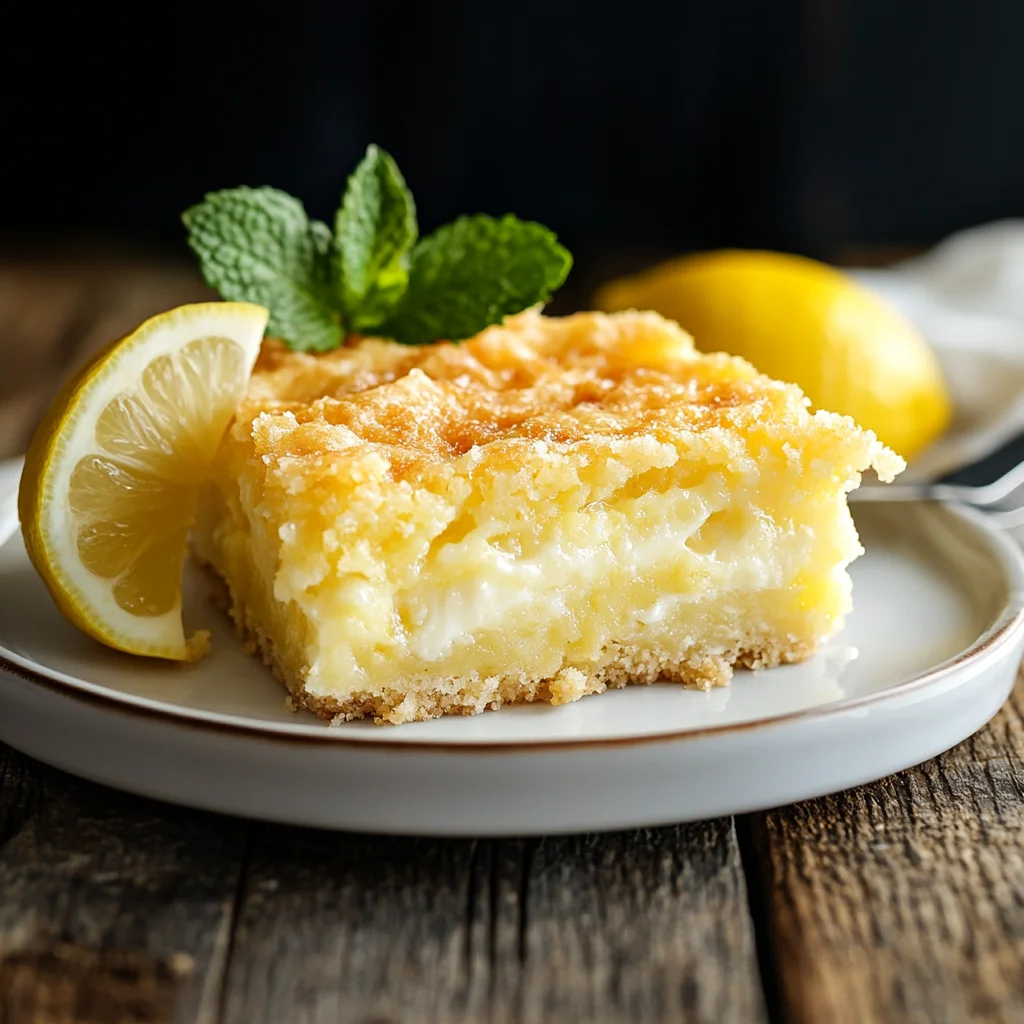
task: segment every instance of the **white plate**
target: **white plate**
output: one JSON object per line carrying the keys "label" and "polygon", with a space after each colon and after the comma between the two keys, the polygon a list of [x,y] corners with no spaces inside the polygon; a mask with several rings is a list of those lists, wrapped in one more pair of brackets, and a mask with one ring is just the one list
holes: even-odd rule
{"label": "white plate", "polygon": [[[774,806],[867,782],[932,757],[973,733],[994,715],[1011,689],[1024,643],[1024,559],[1014,542],[987,527],[975,513],[924,504],[880,504],[855,509],[867,552],[853,567],[856,607],[845,628],[818,657],[800,666],[737,674],[731,686],[705,694],[666,684],[615,691],[559,708],[532,706],[395,727],[356,723],[330,729],[311,716],[285,712],[282,689],[261,665],[241,653],[221,613],[205,603],[201,582],[188,574],[187,620],[214,629],[214,654],[186,668],[120,655],[81,636],[57,614],[16,536],[0,550],[0,739],[59,768],[126,790],[208,809],[315,826],[412,834],[511,834],[605,829],[689,820]],[[0,496],[11,493],[20,466],[0,466]]]}

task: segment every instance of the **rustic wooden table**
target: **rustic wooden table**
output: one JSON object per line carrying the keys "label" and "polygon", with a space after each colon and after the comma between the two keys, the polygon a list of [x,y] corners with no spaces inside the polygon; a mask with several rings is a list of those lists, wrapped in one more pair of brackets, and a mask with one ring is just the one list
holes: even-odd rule
{"label": "rustic wooden table", "polygon": [[[604,835],[493,841],[430,841],[327,833],[257,824],[167,806],[78,781],[0,746],[0,1024],[98,1024],[187,1022],[245,1024],[520,1022],[850,1022],[1024,1021],[1024,682],[1004,710],[978,735],[937,759],[873,785],[772,812],[695,824]],[[191,270],[90,255],[88,259],[0,261],[0,443],[6,456],[19,453],[60,380],[91,351],[154,312],[206,294]]]}

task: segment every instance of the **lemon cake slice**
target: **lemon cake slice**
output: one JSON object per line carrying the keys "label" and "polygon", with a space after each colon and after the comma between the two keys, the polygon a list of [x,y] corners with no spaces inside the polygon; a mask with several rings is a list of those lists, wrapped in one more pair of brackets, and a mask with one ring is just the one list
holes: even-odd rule
{"label": "lemon cake slice", "polygon": [[840,625],[852,599],[846,565],[862,551],[845,498],[869,466],[890,480],[902,461],[847,417],[810,410],[799,389],[761,376],[745,361],[724,355],[700,355],[679,326],[652,313],[582,314],[556,319],[529,310],[463,343],[408,347],[371,338],[317,357],[266,341],[245,401],[220,447],[214,478],[201,497],[193,550],[224,581],[234,621],[289,689],[293,702],[335,721],[367,716],[396,724],[530,701],[563,703],[613,687],[662,679],[704,689],[729,682],[734,666],[766,667],[807,658]]}

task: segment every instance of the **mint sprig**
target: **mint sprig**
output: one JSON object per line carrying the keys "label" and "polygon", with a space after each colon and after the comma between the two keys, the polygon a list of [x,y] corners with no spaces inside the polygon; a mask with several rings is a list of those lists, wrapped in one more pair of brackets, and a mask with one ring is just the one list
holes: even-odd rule
{"label": "mint sprig", "polygon": [[461,218],[418,241],[414,201],[392,157],[373,145],[349,179],[332,231],[326,224],[308,218],[299,200],[272,188],[240,188],[211,193],[183,214],[189,244],[198,257],[206,281],[228,299],[261,303],[271,310],[268,331],[299,351],[324,351],[338,346],[346,333],[369,333],[408,344],[465,339],[517,312],[548,299],[566,278],[573,259],[550,230],[536,223],[480,215]]}
{"label": "mint sprig", "polygon": [[497,219],[483,215],[463,217],[425,237],[414,249],[407,293],[390,318],[380,327],[383,334],[405,344],[416,345],[440,338],[457,341],[473,336],[485,327],[501,322],[505,316],[549,299],[564,280],[571,266],[571,255],[557,243],[555,234],[538,223],[521,221],[510,215]]}
{"label": "mint sprig", "polygon": [[418,231],[413,199],[394,160],[372,144],[349,180],[341,206],[335,215],[334,248],[335,257],[334,272],[339,286],[341,307],[348,329],[356,331],[376,327],[402,298],[407,286],[409,274],[409,251],[416,240]]}
{"label": "mint sprig", "polygon": [[331,231],[324,223],[309,219],[301,203],[286,193],[275,189],[242,187],[208,194],[203,202],[186,210],[183,216],[190,245],[199,258],[204,277],[226,300],[255,302],[269,308],[268,333],[298,342],[294,347],[304,350],[323,351],[338,347],[343,337],[340,319],[330,300],[330,257],[332,242]]}

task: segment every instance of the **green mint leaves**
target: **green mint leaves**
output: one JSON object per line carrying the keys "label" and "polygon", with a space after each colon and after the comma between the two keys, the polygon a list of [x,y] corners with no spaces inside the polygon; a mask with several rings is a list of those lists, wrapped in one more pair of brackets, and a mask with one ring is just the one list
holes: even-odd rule
{"label": "green mint leaves", "polygon": [[323,223],[309,220],[301,203],[284,192],[269,188],[239,188],[213,193],[183,214],[190,245],[198,256],[206,283],[217,289],[225,299],[258,303],[270,309],[269,334],[302,342],[295,346],[305,350],[323,351],[339,346],[343,336],[339,320],[330,303],[330,276],[331,231]]}
{"label": "green mint leaves", "polygon": [[332,230],[325,224],[308,218],[299,200],[272,188],[240,188],[211,193],[183,214],[189,244],[198,257],[205,280],[226,299],[261,303],[270,309],[268,332],[300,351],[325,351],[340,345],[346,332],[371,334],[413,345],[444,339],[458,341],[550,297],[567,276],[573,260],[551,231],[536,223],[480,215],[460,218],[418,241],[414,201],[392,157],[372,145],[350,178]]}
{"label": "green mint leaves", "polygon": [[548,300],[564,280],[571,266],[571,257],[547,228],[532,222],[523,222],[510,215],[498,219],[480,215],[463,217],[425,237],[413,250],[408,287],[403,300],[382,327],[383,334],[407,345],[440,338],[460,340],[478,333],[483,327],[499,322],[507,315]]}
{"label": "green mint leaves", "polygon": [[413,199],[393,158],[372,144],[365,157],[350,178],[341,207],[335,216],[335,279],[339,284],[341,307],[348,327],[356,331],[376,327],[401,298],[407,287],[409,274],[409,251],[416,241],[418,232]]}

